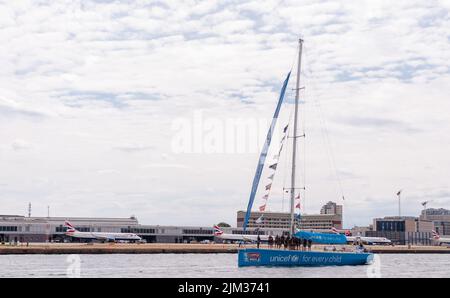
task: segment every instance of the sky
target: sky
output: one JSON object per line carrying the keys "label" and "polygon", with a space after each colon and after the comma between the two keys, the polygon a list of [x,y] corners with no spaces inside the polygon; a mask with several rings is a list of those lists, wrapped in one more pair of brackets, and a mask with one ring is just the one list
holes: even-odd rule
{"label": "sky", "polygon": [[[258,157],[284,78],[296,63],[298,37],[305,39],[302,60],[301,122],[307,138],[300,140],[299,183],[307,188],[302,194],[304,213],[317,213],[321,205],[331,200],[344,205],[345,227],[370,224],[373,217],[398,215],[396,192],[402,188],[402,214],[417,216],[422,209],[421,202],[429,200],[429,207],[450,209],[450,101],[450,1],[314,1],[22,1],[0,1],[0,214],[27,215],[28,203],[32,203],[34,216],[46,216],[48,205],[52,216],[136,217],[144,224],[209,226],[222,221],[236,225],[236,211],[246,208]],[[269,211],[283,211],[287,203],[282,198],[287,166],[277,171],[276,185],[268,204]],[[288,121],[292,104],[295,75],[294,70],[280,123]],[[255,208],[262,202],[257,196]],[[275,134],[274,144],[281,135]]]}

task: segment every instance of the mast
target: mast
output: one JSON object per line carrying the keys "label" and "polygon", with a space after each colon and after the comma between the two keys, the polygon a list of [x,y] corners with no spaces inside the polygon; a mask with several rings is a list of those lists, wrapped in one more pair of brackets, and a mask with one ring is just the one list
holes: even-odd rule
{"label": "mast", "polygon": [[297,134],[298,126],[297,128],[298,118],[298,110],[299,100],[300,84],[301,62],[302,50],[303,40],[299,38],[299,51],[297,72],[296,85],[295,107],[294,120],[293,143],[292,165],[291,186],[290,210],[291,220],[291,226],[290,228],[291,232],[291,236],[295,234],[295,218],[294,214],[295,206],[295,194],[296,186],[295,182],[296,176],[296,162],[297,140]]}

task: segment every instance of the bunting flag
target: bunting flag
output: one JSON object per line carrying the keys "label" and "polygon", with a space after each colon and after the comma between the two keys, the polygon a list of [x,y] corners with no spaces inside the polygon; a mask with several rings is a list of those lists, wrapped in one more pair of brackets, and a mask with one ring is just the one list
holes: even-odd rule
{"label": "bunting flag", "polygon": [[263,222],[263,215],[261,215],[255,222],[255,223],[260,224]]}
{"label": "bunting flag", "polygon": [[279,147],[278,154],[274,155],[273,158],[273,164],[269,165],[269,169],[273,170],[272,174],[268,177],[269,182],[270,183],[265,186],[266,193],[262,198],[264,201],[263,205],[260,207],[260,211],[263,212],[266,210],[267,201],[268,201],[274,179],[278,164],[281,154],[283,148],[284,142],[287,138],[288,125],[286,125],[283,129],[283,133],[284,133],[283,137],[281,139]]}
{"label": "bunting flag", "polygon": [[295,198],[296,203],[295,208],[297,209],[301,209],[301,205],[300,194],[298,194]]}

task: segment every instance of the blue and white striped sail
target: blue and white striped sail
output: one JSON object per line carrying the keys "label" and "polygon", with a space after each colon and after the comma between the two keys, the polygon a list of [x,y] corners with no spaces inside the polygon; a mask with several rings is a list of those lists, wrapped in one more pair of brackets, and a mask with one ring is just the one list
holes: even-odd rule
{"label": "blue and white striped sail", "polygon": [[243,227],[245,231],[246,230],[251,213],[255,197],[258,187],[263,169],[268,152],[271,142],[274,130],[284,98],[285,93],[289,80],[291,72],[289,72],[283,84],[276,109],[274,113],[271,125],[267,134],[266,140],[264,146],[260,155],[256,171],[252,185],[252,187],[245,218]]}

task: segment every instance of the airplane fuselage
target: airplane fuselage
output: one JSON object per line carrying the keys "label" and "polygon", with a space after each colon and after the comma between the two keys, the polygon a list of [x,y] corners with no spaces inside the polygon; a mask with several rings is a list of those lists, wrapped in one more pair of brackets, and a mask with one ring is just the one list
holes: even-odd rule
{"label": "airplane fuselage", "polygon": [[346,236],[347,240],[347,242],[351,242],[362,241],[363,243],[372,244],[389,244],[393,243],[389,239],[382,237],[369,237],[351,236]]}
{"label": "airplane fuselage", "polygon": [[[256,242],[257,240],[258,235],[250,235],[232,234],[223,234],[219,235],[216,235],[214,236],[220,239],[226,240],[245,241],[251,242],[249,241]],[[269,237],[268,235],[261,235],[259,236],[261,241],[267,242]]]}
{"label": "airplane fuselage", "polygon": [[450,244],[450,238],[441,238],[437,239],[432,239],[439,245],[446,244]]}
{"label": "airplane fuselage", "polygon": [[67,232],[65,233],[66,235],[74,238],[87,239],[95,240],[112,241],[140,241],[141,237],[137,236],[136,234],[128,233],[117,233],[87,232],[83,232],[76,231],[72,232]]}

